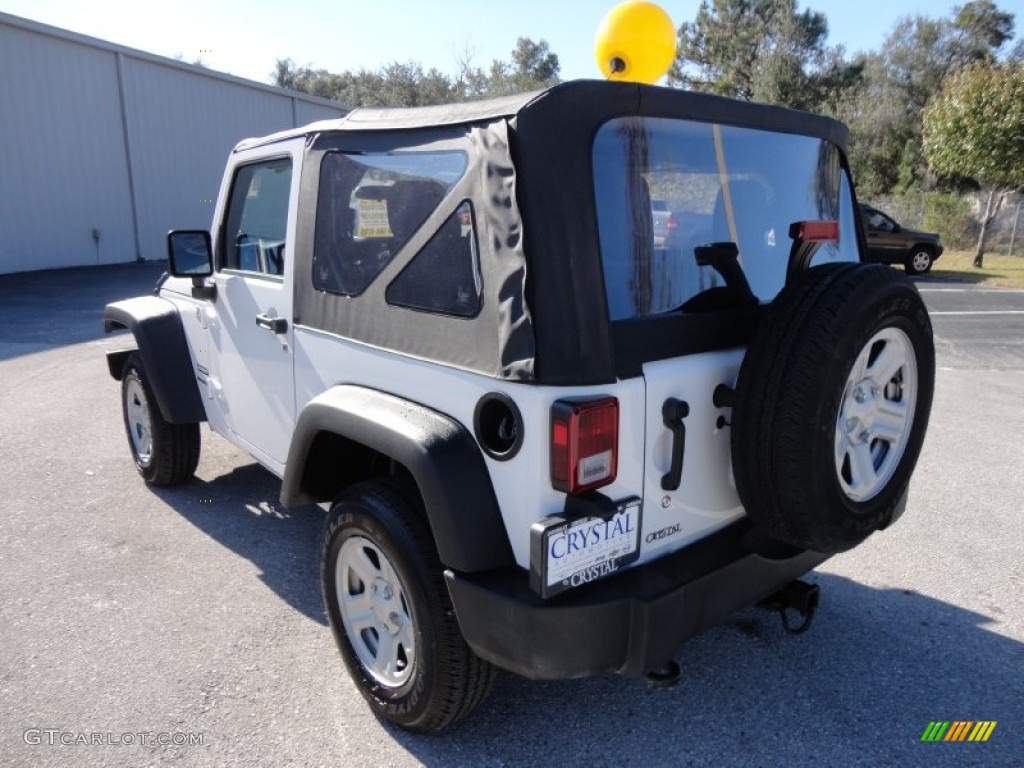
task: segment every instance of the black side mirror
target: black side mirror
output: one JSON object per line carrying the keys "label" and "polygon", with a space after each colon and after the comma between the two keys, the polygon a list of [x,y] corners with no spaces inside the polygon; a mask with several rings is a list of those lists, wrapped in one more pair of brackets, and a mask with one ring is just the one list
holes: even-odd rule
{"label": "black side mirror", "polygon": [[897,223],[894,222],[892,231],[894,234],[897,233],[901,232],[901,225]]}
{"label": "black side mirror", "polygon": [[209,233],[204,230],[175,230],[169,232],[167,236],[169,273],[174,276],[179,277],[204,278],[211,275],[213,271],[211,241]]}

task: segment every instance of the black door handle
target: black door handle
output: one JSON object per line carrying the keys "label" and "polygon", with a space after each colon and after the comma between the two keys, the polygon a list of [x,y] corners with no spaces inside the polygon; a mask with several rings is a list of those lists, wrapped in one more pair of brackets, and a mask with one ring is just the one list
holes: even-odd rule
{"label": "black door handle", "polygon": [[662,412],[664,425],[672,431],[673,437],[671,465],[669,472],[662,477],[661,484],[662,489],[668,491],[677,490],[681,483],[685,445],[685,426],[683,421],[689,414],[690,409],[687,403],[674,398],[668,398],[663,405]]}
{"label": "black door handle", "polygon": [[261,314],[256,316],[256,324],[260,327],[271,331],[276,334],[282,334],[286,333],[288,325],[286,318],[271,317],[267,315]]}

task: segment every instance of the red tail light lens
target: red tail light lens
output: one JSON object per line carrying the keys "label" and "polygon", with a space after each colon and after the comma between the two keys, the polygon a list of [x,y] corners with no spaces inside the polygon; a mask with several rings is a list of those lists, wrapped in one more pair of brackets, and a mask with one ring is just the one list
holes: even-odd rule
{"label": "red tail light lens", "polygon": [[672,231],[678,228],[678,223],[674,216],[670,215],[667,221],[666,226],[667,230]]}
{"label": "red tail light lens", "polygon": [[551,454],[551,472],[552,484],[555,489],[571,494],[584,492],[615,482],[617,469],[619,407],[616,397],[584,402],[558,401],[552,407]]}

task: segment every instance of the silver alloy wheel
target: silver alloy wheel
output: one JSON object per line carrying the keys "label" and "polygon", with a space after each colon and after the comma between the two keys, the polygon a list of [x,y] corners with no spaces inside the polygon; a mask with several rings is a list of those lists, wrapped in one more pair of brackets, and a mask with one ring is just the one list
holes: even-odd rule
{"label": "silver alloy wheel", "polygon": [[415,636],[412,619],[402,582],[390,561],[378,546],[364,536],[354,536],[344,541],[338,554],[335,569],[335,584],[339,610],[347,637],[364,668],[378,683],[391,688],[401,686],[410,679],[416,662]]}
{"label": "silver alloy wheel", "polygon": [[151,421],[148,404],[143,386],[137,374],[133,371],[127,375],[125,385],[125,410],[129,433],[137,460],[142,467],[148,467],[152,459],[153,446]]}
{"label": "silver alloy wheel", "polygon": [[851,369],[842,398],[835,431],[835,465],[841,487],[846,496],[856,502],[868,501],[880,493],[893,476],[902,457],[912,430],[918,391],[918,371],[914,348],[908,336],[897,328],[886,328],[875,334],[861,351]]}
{"label": "silver alloy wheel", "polygon": [[919,273],[925,272],[929,269],[931,262],[931,255],[926,251],[922,250],[918,250],[911,256],[911,262],[914,272]]}

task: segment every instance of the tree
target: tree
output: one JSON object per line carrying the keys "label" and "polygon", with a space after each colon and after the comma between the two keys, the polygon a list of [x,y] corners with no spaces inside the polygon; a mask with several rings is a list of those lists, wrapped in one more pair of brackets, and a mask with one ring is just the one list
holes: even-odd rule
{"label": "tree", "polygon": [[975,0],[953,10],[949,18],[904,17],[897,21],[879,51],[862,56],[863,79],[847,92],[836,114],[851,126],[850,159],[861,191],[868,194],[884,194],[898,186],[919,185],[925,170],[914,151],[921,143],[921,112],[940,89],[947,76],[974,63],[994,63],[1003,45],[1012,38],[1014,15],[1001,11],[991,0]]}
{"label": "tree", "polygon": [[1014,28],[1014,14],[1000,11],[992,0],[975,0],[960,7],[954,8],[954,17],[947,33],[951,62],[954,67],[959,68],[975,63],[995,63],[996,53],[1002,46],[1013,38]]}
{"label": "tree", "polygon": [[1024,62],[1024,38],[1020,38],[1008,54],[1006,61],[1009,63],[1019,63]]}
{"label": "tree", "polygon": [[541,89],[558,83],[560,67],[558,56],[550,51],[548,43],[542,39],[538,43],[529,38],[519,37],[509,62],[494,59],[488,72],[472,65],[471,55],[467,54],[459,63],[459,82],[462,86],[467,99],[490,98]]}
{"label": "tree", "polygon": [[417,62],[393,62],[378,70],[363,69],[335,74],[323,69],[315,70],[308,66],[299,68],[291,59],[278,59],[271,77],[273,84],[342,102],[354,106],[416,106],[447,103],[494,97],[543,88],[558,82],[559,62],[557,55],[551,52],[546,41],[519,37],[509,63],[498,59],[492,62],[489,72],[473,66],[468,55],[459,64],[460,73],[454,79],[435,69],[426,70]]}
{"label": "tree", "polygon": [[683,23],[679,29],[679,52],[667,79],[671,85],[743,99],[770,102],[803,109],[829,110],[841,91],[859,78],[859,70],[844,60],[842,48],[827,48],[828,26],[825,14],[809,10],[798,12],[795,0],[702,0],[695,21]]}
{"label": "tree", "polygon": [[946,80],[940,93],[924,112],[924,154],[931,168],[943,176],[966,178],[975,181],[988,193],[974,260],[974,267],[982,267],[989,227],[1009,192],[1024,187],[1024,63],[999,66],[979,64],[960,71]]}

